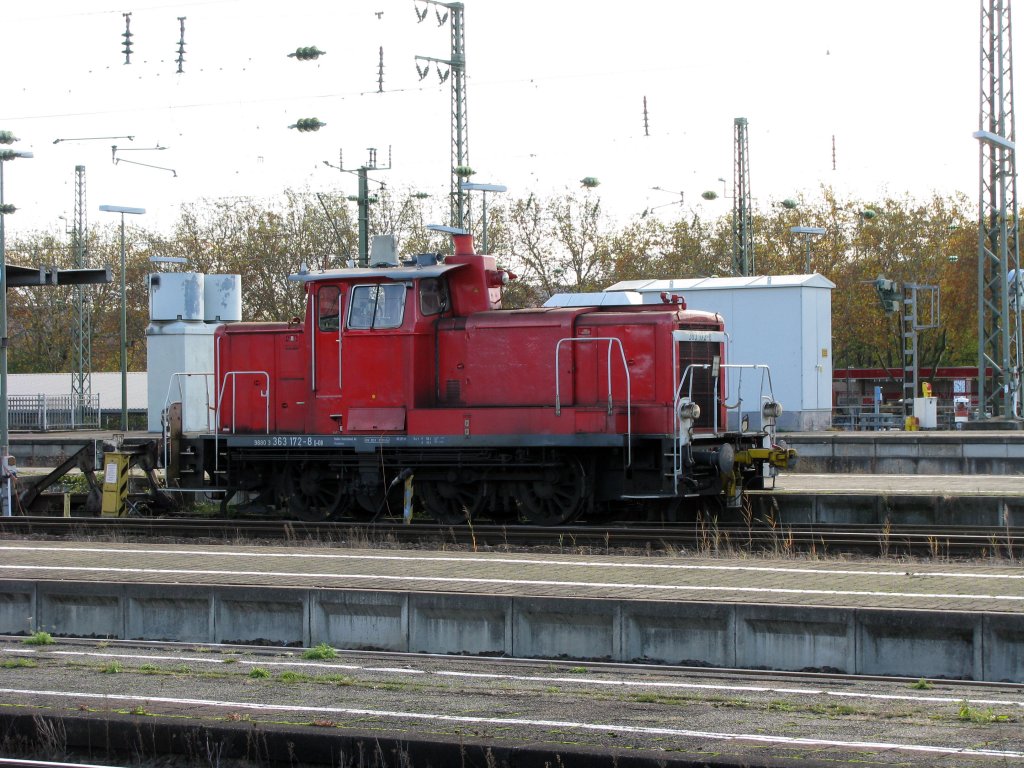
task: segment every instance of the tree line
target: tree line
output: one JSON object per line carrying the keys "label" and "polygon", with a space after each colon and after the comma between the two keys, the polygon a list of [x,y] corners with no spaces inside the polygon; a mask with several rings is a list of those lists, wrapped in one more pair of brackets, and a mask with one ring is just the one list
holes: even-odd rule
{"label": "tree line", "polygon": [[[763,275],[804,274],[808,255],[804,238],[789,231],[795,225],[824,227],[826,233],[810,243],[810,268],[837,284],[832,294],[834,367],[902,367],[902,331],[899,315],[883,313],[872,283],[879,275],[900,282],[940,286],[941,327],[920,334],[921,365],[972,365],[977,363],[977,207],[962,195],[913,198],[843,199],[826,186],[813,199],[764,204],[753,216],[755,274]],[[130,223],[126,230],[126,297],[129,370],[146,370],[147,273],[155,270],[150,257],[185,257],[189,271],[242,274],[245,320],[281,320],[304,314],[302,286],[286,277],[304,268],[315,270],[344,266],[358,257],[358,225],[354,207],[341,195],[288,189],[275,199],[202,200],[183,207],[171,233],[158,233]],[[508,307],[536,306],[556,292],[598,291],[621,280],[730,276],[732,259],[731,211],[713,216],[681,205],[668,216],[639,215],[621,224],[612,219],[594,192],[567,192],[549,197],[505,198],[488,206],[488,250],[518,278],[505,291]],[[8,295],[10,372],[65,372],[73,367],[71,336],[75,318],[74,287],[11,288]],[[105,224],[86,233],[90,266],[111,266],[115,282],[85,288],[92,315],[92,370],[119,369],[120,224]],[[425,228],[428,223],[446,220],[448,204],[385,187],[370,206],[370,233],[395,233],[402,255],[451,252],[448,236]],[[8,263],[69,268],[74,264],[70,244],[50,234],[31,232],[7,240]],[[765,318],[766,339],[792,331]],[[481,223],[475,211],[471,225],[479,245]]]}

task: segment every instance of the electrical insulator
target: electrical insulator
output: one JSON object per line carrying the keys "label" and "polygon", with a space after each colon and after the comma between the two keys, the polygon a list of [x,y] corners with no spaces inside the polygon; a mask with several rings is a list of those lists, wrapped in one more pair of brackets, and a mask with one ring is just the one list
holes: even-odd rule
{"label": "electrical insulator", "polygon": [[326,54],[326,51],[321,51],[315,46],[309,46],[307,47],[300,47],[295,50],[296,51],[287,55],[289,56],[301,61],[310,60],[315,60],[320,56]]}
{"label": "electrical insulator", "polygon": [[12,132],[4,130],[5,131],[0,131],[0,144],[12,144],[18,140]]}
{"label": "electrical insulator", "polygon": [[178,17],[180,30],[180,37],[177,52],[177,73],[183,73],[183,67],[185,60],[184,56],[185,52],[185,39],[184,41],[185,23],[186,17]]}
{"label": "electrical insulator", "polygon": [[13,214],[17,210],[15,206],[11,204],[4,204],[0,206],[0,215],[4,215]]}
{"label": "electrical insulator", "polygon": [[123,52],[125,56],[125,64],[129,64],[132,51],[132,45],[131,41],[133,36],[130,30],[130,19],[131,13],[125,13],[123,14],[125,21],[125,32],[121,35],[123,39]]}
{"label": "electrical insulator", "polygon": [[303,118],[296,121],[298,122],[288,127],[296,129],[301,132],[317,131],[327,124],[322,122],[317,118]]}

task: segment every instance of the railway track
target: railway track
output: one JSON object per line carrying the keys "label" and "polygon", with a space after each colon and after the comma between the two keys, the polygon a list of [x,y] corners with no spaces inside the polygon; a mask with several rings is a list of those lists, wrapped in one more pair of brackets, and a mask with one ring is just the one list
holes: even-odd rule
{"label": "railway track", "polygon": [[628,527],[601,524],[568,526],[555,529],[545,527],[492,525],[452,526],[416,521],[409,525],[387,521],[372,523],[345,521],[318,523],[268,520],[161,517],[104,518],[94,517],[24,517],[0,518],[0,535],[69,538],[108,537],[122,538],[232,541],[277,541],[355,546],[460,546],[476,549],[542,548],[548,550],[620,553],[634,551],[693,551],[701,554],[754,553],[823,555],[849,553],[886,557],[897,556],[1024,559],[1024,528],[986,528],[955,526],[795,525],[766,526],[718,523],[632,524]]}
{"label": "railway track", "polygon": [[[1017,723],[1022,687],[1016,684],[820,673],[429,654],[345,651],[311,661],[298,651],[254,646],[193,645],[62,639],[51,648],[28,650],[15,638],[0,638],[0,652],[29,664],[41,690],[15,689],[9,693],[0,728],[24,735],[22,743],[53,744],[52,734],[60,735],[64,761],[77,748],[84,758],[149,755],[161,764],[172,749],[187,753],[189,744],[218,745],[218,758],[241,757],[251,734],[258,734],[263,756],[301,754],[309,764],[317,754],[333,765],[344,749],[360,755],[345,738],[355,732],[376,746],[401,737],[406,765],[485,763],[484,743],[500,754],[510,740],[516,745],[515,765],[585,764],[590,765],[690,765],[685,744],[722,744],[716,765],[860,763],[873,754],[876,764],[939,763],[944,765],[1017,764],[1021,754]],[[116,667],[120,678],[116,694],[99,691],[99,673]],[[502,702],[515,701],[515,717],[494,713],[494,687],[500,686]],[[245,739],[224,739],[234,726],[245,727]],[[523,743],[542,747],[534,758],[523,757]],[[645,708],[642,725],[630,716],[637,706]],[[339,698],[333,681],[344,679],[345,695]],[[558,722],[558,741],[550,745],[552,722]],[[76,768],[74,763],[46,763],[47,768]],[[11,687],[21,685],[13,671],[8,673]],[[912,716],[917,727],[909,731],[904,722]],[[854,756],[838,761],[835,755],[852,751]],[[146,742],[138,741],[138,728],[145,728]],[[971,724],[964,714],[981,713]],[[753,712],[758,731],[750,731]],[[826,748],[829,760],[817,760]]]}

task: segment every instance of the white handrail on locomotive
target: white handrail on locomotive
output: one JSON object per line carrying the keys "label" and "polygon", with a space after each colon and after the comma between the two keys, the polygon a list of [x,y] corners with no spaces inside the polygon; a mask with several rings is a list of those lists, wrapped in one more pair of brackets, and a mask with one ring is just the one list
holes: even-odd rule
{"label": "white handrail on locomotive", "polygon": [[[555,357],[555,416],[561,416],[560,392],[559,359],[562,342],[574,343],[579,342],[597,342],[604,341],[609,342],[608,346],[606,367],[607,371],[608,406],[607,411],[610,416],[613,411],[613,402],[611,364],[613,342],[618,348],[623,366],[626,381],[627,451],[627,468],[632,462],[631,419],[631,383],[629,370],[622,343],[618,337],[568,337],[560,339],[556,344]],[[574,372],[573,368],[570,373]]]}
{"label": "white handrail on locomotive", "polygon": [[214,440],[214,472],[219,473],[219,454],[218,445],[220,429],[220,414],[224,392],[229,378],[232,380],[232,411],[230,433],[235,434],[236,410],[237,399],[236,395],[237,375],[262,375],[266,381],[266,389],[259,395],[266,400],[266,411],[265,418],[266,428],[265,433],[269,434],[270,375],[267,371],[251,371],[231,371],[225,372],[216,403],[215,416],[216,429],[213,430]]}
{"label": "white handrail on locomotive", "polygon": [[[718,369],[734,369],[739,370],[750,369],[762,371],[762,378],[758,401],[765,400],[775,403],[769,365],[763,364],[718,364]],[[692,369],[700,369],[705,370],[716,367],[710,363],[688,365],[680,379],[674,400],[673,409],[678,420],[679,408],[684,404],[682,390],[687,378],[691,379],[685,402],[692,402],[692,393],[693,381],[690,373]],[[718,415],[718,406],[720,402],[717,385],[714,389],[715,406],[714,411],[714,420],[712,426],[712,434],[718,436],[719,432]],[[743,415],[739,413],[743,400],[739,395],[742,384],[742,372],[737,390],[738,398],[735,405],[723,404],[727,410],[736,410],[739,416]],[[774,423],[765,429],[774,441]],[[768,395],[764,395],[764,384],[767,376]],[[717,380],[717,375],[713,377]]]}
{"label": "white handrail on locomotive", "polygon": [[168,459],[170,436],[166,418],[169,408],[173,403],[171,399],[171,390],[174,382],[178,380],[178,394],[181,399],[173,402],[184,404],[184,392],[178,377],[204,376],[206,380],[207,394],[206,398],[207,406],[207,429],[211,430],[210,414],[212,410],[210,406],[210,383],[215,374],[214,372],[173,372],[169,378],[167,392],[161,411],[162,438],[164,459],[163,463],[164,467],[168,466]]}
{"label": "white handrail on locomotive", "polygon": [[[724,403],[727,410],[736,410],[741,434],[743,434],[741,408],[743,400],[741,395],[742,383],[742,371],[748,369],[762,371],[760,392],[758,398],[759,407],[763,399],[775,404],[769,365],[761,364],[719,364],[703,363],[687,365],[680,378],[673,404],[673,414],[676,426],[676,439],[673,446],[673,464],[674,486],[677,493],[679,478],[682,473],[682,460],[683,448],[689,446],[689,422],[693,420],[684,418],[681,413],[684,406],[695,403],[692,398],[693,380],[692,370],[723,369],[740,370],[740,377],[737,388],[737,401],[734,407]],[[714,395],[712,432],[716,437],[719,433],[718,414],[720,400],[717,382],[718,376],[713,374],[713,388]],[[774,418],[769,418],[764,428],[769,446],[775,443],[776,422]],[[764,395],[764,387],[767,378],[768,395]],[[688,379],[689,384],[684,398],[683,391]]]}

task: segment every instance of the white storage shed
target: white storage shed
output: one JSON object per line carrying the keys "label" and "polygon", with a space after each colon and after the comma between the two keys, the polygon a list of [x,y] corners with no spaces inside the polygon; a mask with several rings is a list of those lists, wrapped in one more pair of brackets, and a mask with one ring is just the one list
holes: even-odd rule
{"label": "white storage shed", "polygon": [[[791,431],[823,430],[830,427],[832,406],[832,360],[831,293],[836,285],[820,274],[714,278],[623,281],[609,287],[607,291],[635,291],[644,296],[644,303],[661,303],[663,294],[682,295],[688,308],[714,312],[722,315],[729,338],[726,362],[734,364],[768,364],[774,395],[786,410],[778,423],[780,429]],[[742,390],[738,388],[740,377],[734,372],[729,374],[729,402],[743,398],[742,414],[749,415],[751,425],[760,423],[760,407],[757,403],[760,382],[752,373],[744,372]]]}

